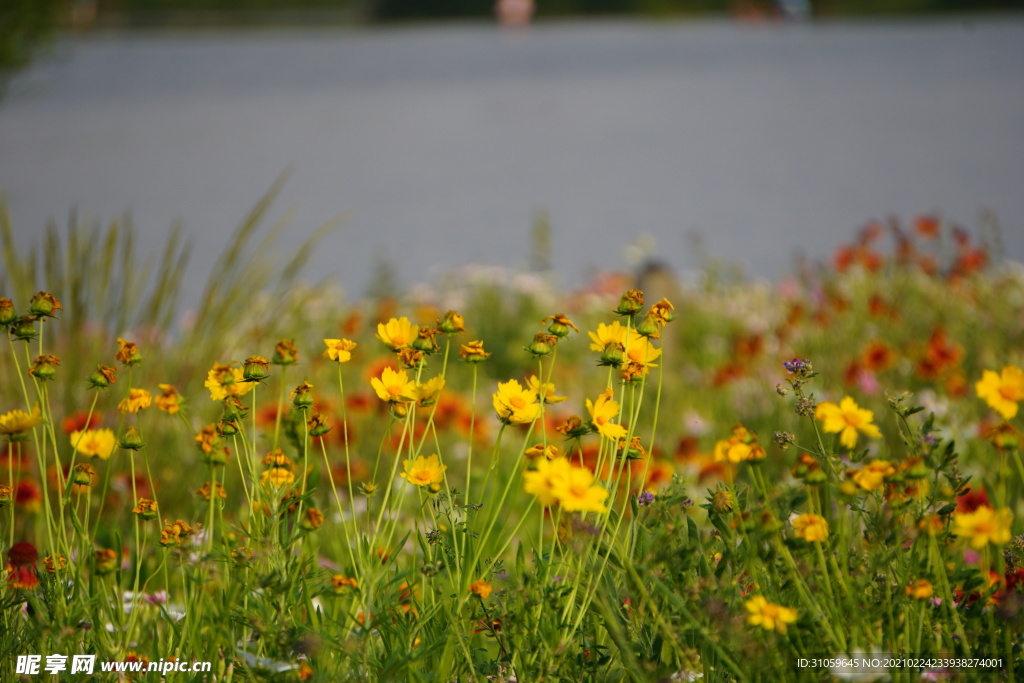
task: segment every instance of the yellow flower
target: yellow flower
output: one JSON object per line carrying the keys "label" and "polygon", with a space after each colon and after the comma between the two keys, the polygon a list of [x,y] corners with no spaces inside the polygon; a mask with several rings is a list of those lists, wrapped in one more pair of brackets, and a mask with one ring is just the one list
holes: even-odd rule
{"label": "yellow flower", "polygon": [[617,440],[627,435],[627,431],[624,426],[610,422],[619,413],[620,405],[612,399],[612,389],[608,386],[593,404],[590,399],[586,399],[585,403],[595,429],[603,436],[609,439]]}
{"label": "yellow flower", "polygon": [[445,384],[444,376],[439,375],[424,383],[416,385],[413,395],[419,406],[428,406],[436,403]]}
{"label": "yellow flower", "polygon": [[829,528],[827,522],[824,517],[814,514],[803,514],[793,519],[793,525],[795,529],[795,535],[809,542],[822,542],[826,540],[829,534]]}
{"label": "yellow flower", "polygon": [[217,363],[208,371],[207,381],[203,385],[209,389],[212,401],[220,401],[230,395],[239,396],[246,394],[253,389],[254,383],[243,382],[244,376],[242,368],[233,368],[228,365]]}
{"label": "yellow flower", "polygon": [[278,488],[284,487],[292,484],[295,480],[295,476],[293,472],[288,469],[280,467],[273,467],[264,471],[261,476],[262,483],[266,485],[271,485]]}
{"label": "yellow flower", "polygon": [[716,462],[727,461],[733,463],[737,463],[750,460],[757,460],[766,457],[766,453],[757,441],[756,436],[743,425],[734,425],[731,436],[727,439],[718,441],[715,446],[713,455]]}
{"label": "yellow flower", "polygon": [[926,599],[932,597],[933,593],[933,585],[926,579],[918,579],[906,588],[906,594],[916,599]]}
{"label": "yellow flower", "polygon": [[570,512],[578,511],[585,512],[606,513],[609,509],[602,503],[609,495],[609,491],[598,485],[593,484],[593,474],[587,469],[580,467],[570,467],[565,477],[559,478],[553,482],[552,491],[563,510]]}
{"label": "yellow flower", "polygon": [[498,385],[498,391],[493,394],[492,403],[499,419],[507,424],[524,424],[532,422],[539,414],[540,406],[535,393],[523,388],[518,381],[513,379]]}
{"label": "yellow flower", "polygon": [[823,428],[826,433],[840,433],[840,441],[845,448],[852,449],[856,446],[859,431],[872,438],[880,438],[881,434],[877,426],[873,425],[873,411],[861,409],[852,398],[847,396],[842,399],[838,406],[831,402],[824,402],[818,405],[815,414],[815,418],[823,422]]}
{"label": "yellow flower", "polygon": [[622,345],[623,355],[623,360],[637,364],[646,372],[651,367],[656,367],[655,360],[661,356],[661,350],[656,348],[649,340],[632,328],[626,328],[616,321],[609,325],[603,323],[599,324],[596,332],[587,332],[592,342],[589,348],[594,351],[605,352],[611,344]]}
{"label": "yellow flower", "polygon": [[761,627],[767,630],[774,630],[780,633],[786,633],[788,623],[794,623],[797,619],[797,611],[794,609],[770,603],[762,596],[755,596],[745,603],[745,608],[748,612],[748,624]]}
{"label": "yellow flower", "polygon": [[616,342],[624,344],[625,333],[625,329],[617,320],[610,325],[604,323],[600,323],[596,331],[587,333],[592,341],[589,348],[594,351],[603,352],[610,343]]}
{"label": "yellow flower", "polygon": [[885,478],[890,476],[896,472],[895,467],[889,462],[885,460],[873,460],[866,464],[859,470],[853,474],[853,480],[859,487],[867,491],[871,491],[882,487]]}
{"label": "yellow flower", "polygon": [[171,415],[176,414],[180,409],[182,398],[177,392],[174,386],[169,384],[157,384],[162,393],[154,399],[157,407]]}
{"label": "yellow flower", "polygon": [[535,394],[546,404],[553,404],[560,403],[566,400],[567,396],[555,396],[556,389],[554,383],[544,383],[542,389],[540,380],[535,375],[531,375],[527,380],[528,389]]}
{"label": "yellow flower", "polygon": [[326,346],[324,357],[336,362],[341,363],[348,362],[352,356],[351,351],[355,349],[357,345],[356,343],[347,339],[323,339]]}
{"label": "yellow flower", "polygon": [[626,356],[627,360],[642,366],[645,372],[651,367],[658,367],[653,361],[659,358],[661,354],[661,350],[657,348],[645,337],[641,335],[634,329],[630,328],[627,332],[624,343]]}
{"label": "yellow flower", "polygon": [[138,388],[129,388],[129,396],[121,401],[118,405],[118,410],[123,413],[131,412],[132,413],[137,413],[141,410],[149,407],[152,402],[151,394],[147,390]]}
{"label": "yellow flower", "polygon": [[536,461],[536,469],[524,472],[524,490],[528,493],[534,495],[541,506],[548,507],[557,502],[558,498],[555,494],[555,485],[568,477],[571,466],[567,458],[557,457],[551,460],[541,459]]}
{"label": "yellow flower", "polygon": [[380,378],[371,378],[371,384],[380,399],[392,403],[413,402],[416,388],[416,383],[410,380],[404,370],[395,370],[390,367],[384,367]]}
{"label": "yellow flower", "polygon": [[104,428],[95,430],[75,431],[70,435],[70,443],[78,452],[90,457],[98,457],[104,460],[110,459],[116,444],[116,438],[112,430]]}
{"label": "yellow flower", "polygon": [[10,436],[24,433],[42,422],[40,406],[37,403],[33,408],[31,413],[16,409],[8,412],[0,417],[0,434]]}
{"label": "yellow flower", "polygon": [[976,383],[976,391],[978,396],[1005,419],[1009,420],[1016,416],[1018,409],[1018,402],[1024,400],[1024,371],[1012,365],[1006,365],[1000,374],[990,370],[984,371],[982,379]]}
{"label": "yellow flower", "polygon": [[491,595],[493,588],[491,584],[486,581],[481,579],[482,580],[477,580],[471,583],[469,587],[469,592],[479,596],[482,599],[486,599]]}
{"label": "yellow flower", "polygon": [[433,454],[427,458],[421,455],[414,460],[407,459],[403,461],[405,471],[400,474],[409,483],[416,486],[433,488],[435,485],[439,486],[444,481],[444,472],[448,465],[441,465],[438,454]]}
{"label": "yellow flower", "polygon": [[997,512],[991,508],[983,505],[971,512],[961,513],[954,513],[953,517],[955,534],[960,537],[970,538],[970,544],[972,548],[979,550],[988,544],[1001,545],[1008,543],[1011,538],[1011,530],[1012,514],[1009,508],[1003,508]]}
{"label": "yellow flower", "polygon": [[418,337],[419,327],[410,323],[410,322],[405,316],[397,319],[393,318],[386,323],[379,323],[377,329],[376,337],[392,350],[397,351],[402,348],[411,345],[414,340]]}

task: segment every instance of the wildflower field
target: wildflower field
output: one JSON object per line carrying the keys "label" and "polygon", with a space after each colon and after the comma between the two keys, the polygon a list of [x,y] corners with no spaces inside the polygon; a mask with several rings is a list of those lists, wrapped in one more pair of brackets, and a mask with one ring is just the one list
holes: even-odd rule
{"label": "wildflower field", "polygon": [[[174,233],[157,261],[142,262],[124,225],[50,233],[37,252],[18,252],[5,223],[0,322],[7,340],[0,356],[0,540],[6,572],[0,587],[0,680],[409,681],[623,681],[1024,680],[1024,482],[1019,409],[1024,387],[1024,268],[996,259],[997,245],[930,215],[870,224],[831,260],[768,285],[712,270],[688,284],[605,273],[581,289],[559,289],[552,274],[467,268],[403,296],[348,301],[333,288],[294,285],[317,238],[286,254],[253,242],[262,206],[239,228],[194,314],[177,325],[175,300],[187,247]],[[142,670],[100,671],[101,662],[141,662]],[[96,656],[93,674],[75,668],[81,656]]]}

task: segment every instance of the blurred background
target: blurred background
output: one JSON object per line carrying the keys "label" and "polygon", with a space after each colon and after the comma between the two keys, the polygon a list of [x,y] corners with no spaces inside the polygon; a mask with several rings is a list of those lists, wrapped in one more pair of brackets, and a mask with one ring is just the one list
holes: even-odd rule
{"label": "blurred background", "polygon": [[37,241],[47,225],[131,220],[143,249],[157,248],[172,225],[182,225],[195,246],[185,286],[204,280],[232,231],[270,187],[277,187],[267,223],[281,221],[284,249],[337,217],[340,226],[321,237],[308,278],[332,277],[355,297],[381,285],[404,289],[466,263],[552,271],[569,287],[602,270],[659,261],[682,276],[727,261],[749,275],[776,278],[791,271],[795,258],[826,259],[867,222],[927,214],[983,232],[1001,256],[1024,261],[1024,1],[923,0],[731,2],[708,0],[525,0],[422,2],[406,0],[6,0],[0,8],[0,190],[19,247]]}

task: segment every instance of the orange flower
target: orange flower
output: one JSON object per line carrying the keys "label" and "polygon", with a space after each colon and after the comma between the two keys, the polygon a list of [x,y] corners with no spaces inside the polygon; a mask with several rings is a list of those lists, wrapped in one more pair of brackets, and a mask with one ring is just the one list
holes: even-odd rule
{"label": "orange flower", "polygon": [[138,364],[141,360],[141,355],[136,344],[117,337],[117,342],[119,346],[119,350],[115,357],[115,359],[128,366]]}
{"label": "orange flower", "polygon": [[156,404],[159,409],[171,415],[178,413],[183,400],[176,390],[174,386],[169,384],[157,384],[162,393],[154,399]]}
{"label": "orange flower", "polygon": [[469,592],[478,596],[482,599],[486,599],[491,595],[493,588],[491,584],[484,580],[480,579],[472,582],[469,588]]}

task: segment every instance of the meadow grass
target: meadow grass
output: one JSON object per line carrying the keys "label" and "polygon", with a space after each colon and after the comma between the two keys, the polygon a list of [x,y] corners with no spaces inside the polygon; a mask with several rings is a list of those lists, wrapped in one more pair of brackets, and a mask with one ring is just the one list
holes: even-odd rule
{"label": "meadow grass", "polygon": [[[7,569],[0,595],[0,680],[18,680],[27,655],[96,655],[97,661],[210,662],[210,672],[165,674],[168,679],[224,681],[613,681],[895,680],[1021,680],[1024,541],[1019,524],[1024,477],[1017,406],[1024,398],[1024,272],[1014,263],[998,263],[967,231],[929,216],[868,226],[828,264],[805,268],[773,285],[733,277],[652,286],[646,297],[627,276],[609,273],[574,291],[559,291],[544,274],[469,267],[410,297],[346,301],[330,287],[295,285],[320,233],[289,254],[275,246],[275,229],[258,243],[272,193],[247,216],[220,261],[191,323],[173,329],[188,244],[172,232],[160,259],[139,264],[130,224],[50,230],[36,252],[20,252],[0,211],[5,266],[0,315],[6,335],[0,401],[0,537]],[[96,673],[100,680],[157,680],[161,673]],[[83,680],[68,667],[56,679]]]}

